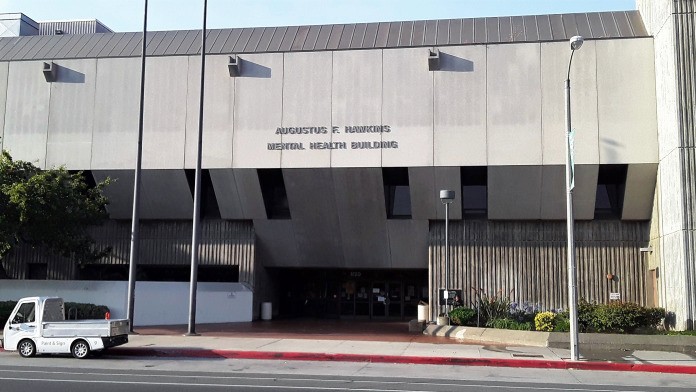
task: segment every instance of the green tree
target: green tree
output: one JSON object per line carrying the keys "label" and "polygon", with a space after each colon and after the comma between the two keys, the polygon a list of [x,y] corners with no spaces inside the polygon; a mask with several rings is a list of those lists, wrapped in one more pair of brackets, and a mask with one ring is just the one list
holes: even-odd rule
{"label": "green tree", "polygon": [[2,269],[2,259],[16,244],[25,243],[34,247],[46,249],[52,253],[86,262],[105,256],[111,249],[95,250],[94,241],[87,233],[87,228],[91,225],[98,225],[108,218],[105,207],[108,201],[101,191],[110,183],[108,179],[91,187],[85,182],[82,172],[70,173],[63,167],[43,171],[31,163],[13,159],[8,152],[2,151],[0,158],[0,269]]}

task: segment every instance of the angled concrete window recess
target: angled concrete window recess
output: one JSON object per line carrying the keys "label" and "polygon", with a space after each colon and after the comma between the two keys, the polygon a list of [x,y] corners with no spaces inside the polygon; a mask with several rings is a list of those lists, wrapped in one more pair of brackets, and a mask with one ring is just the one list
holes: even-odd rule
{"label": "angled concrete window recess", "polygon": [[43,62],[42,69],[42,71],[44,75],[46,81],[50,83],[55,81],[57,76],[57,64],[51,61],[52,62]]}
{"label": "angled concrete window recess", "polygon": [[228,67],[228,69],[230,77],[236,77],[241,75],[241,58],[237,57],[239,56],[235,54],[229,56]]}
{"label": "angled concrete window recess", "polygon": [[435,48],[430,48],[428,54],[429,52],[428,59],[428,65],[429,71],[433,71],[440,70],[441,66],[440,52],[439,49]]}

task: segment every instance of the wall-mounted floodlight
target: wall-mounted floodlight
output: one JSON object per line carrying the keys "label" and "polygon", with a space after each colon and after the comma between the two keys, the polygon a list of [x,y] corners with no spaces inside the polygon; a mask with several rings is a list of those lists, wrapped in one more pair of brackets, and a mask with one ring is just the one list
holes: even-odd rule
{"label": "wall-mounted floodlight", "polygon": [[428,65],[429,71],[433,71],[440,70],[441,66],[440,59],[440,54],[439,49],[435,48],[431,48],[433,49],[429,49],[428,61]]}
{"label": "wall-mounted floodlight", "polygon": [[236,55],[233,55],[229,56],[228,68],[230,77],[236,77],[240,75],[241,73],[241,58],[240,58]]}
{"label": "wall-mounted floodlight", "polygon": [[57,74],[57,66],[55,63],[51,62],[44,62],[43,64],[42,71],[47,82],[53,82],[56,80]]}

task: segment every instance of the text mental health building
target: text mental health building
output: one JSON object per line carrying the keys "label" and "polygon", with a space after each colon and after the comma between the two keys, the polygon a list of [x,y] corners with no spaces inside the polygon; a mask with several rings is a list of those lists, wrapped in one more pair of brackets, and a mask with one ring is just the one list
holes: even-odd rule
{"label": "text mental health building", "polygon": [[[565,144],[565,85],[571,52],[569,38],[580,34],[585,40],[570,66],[574,168],[573,211],[579,298],[601,302],[618,299],[668,308],[678,329],[692,328],[696,309],[696,189],[694,45],[695,6],[692,0],[639,1],[634,11],[333,25],[219,29],[207,31],[203,142],[202,225],[199,279],[203,281],[240,281],[252,288],[255,302],[272,301],[276,314],[413,319],[420,299],[431,302],[431,317],[437,316],[436,296],[448,276],[450,288],[461,289],[465,303],[471,302],[476,290],[508,293],[515,301],[536,303],[547,309],[567,308]],[[109,177],[118,180],[108,188],[110,221],[93,232],[100,244],[114,246],[111,255],[94,264],[78,266],[19,247],[3,263],[8,274],[15,279],[126,279],[127,273],[139,111],[141,33],[113,33],[98,23],[63,23],[40,33],[39,24],[21,14],[5,15],[3,26],[18,26],[13,37],[0,38],[0,144],[14,156],[46,168],[64,165],[96,181]],[[148,32],[144,104],[143,171],[139,280],[188,280],[200,87],[200,30]],[[441,189],[456,191],[449,215],[449,260],[445,271],[445,207],[438,197]]]}

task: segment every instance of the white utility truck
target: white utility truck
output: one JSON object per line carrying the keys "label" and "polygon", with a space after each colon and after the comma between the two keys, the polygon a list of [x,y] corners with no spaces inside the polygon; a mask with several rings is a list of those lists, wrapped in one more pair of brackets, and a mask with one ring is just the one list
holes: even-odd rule
{"label": "white utility truck", "polygon": [[27,297],[19,300],[4,327],[4,349],[10,351],[18,351],[22,357],[31,357],[38,353],[70,353],[76,358],[80,359],[85,358],[93,351],[100,351],[110,347],[121,345],[128,342],[129,320],[125,319],[115,320],[65,320],[65,312],[63,299],[56,297]]}

